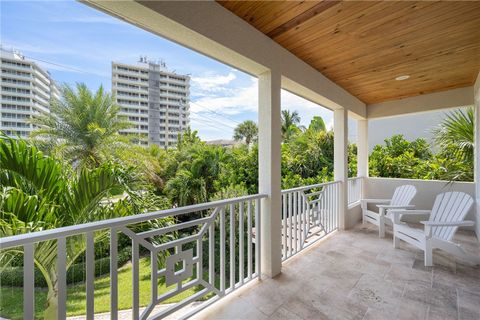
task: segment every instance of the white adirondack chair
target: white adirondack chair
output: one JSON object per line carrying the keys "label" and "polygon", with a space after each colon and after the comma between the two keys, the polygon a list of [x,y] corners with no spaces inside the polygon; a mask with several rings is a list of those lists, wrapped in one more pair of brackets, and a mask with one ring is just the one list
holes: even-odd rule
{"label": "white adirondack chair", "polygon": [[[392,210],[394,233],[394,247],[398,249],[400,240],[404,241],[423,250],[425,254],[425,266],[433,266],[432,255],[433,249],[438,248],[464,259],[469,260],[476,263],[480,263],[480,258],[468,255],[459,245],[451,241],[459,226],[474,226],[474,221],[463,221],[474,202],[471,196],[462,192],[447,192],[437,195],[432,210]],[[428,221],[420,221],[424,226],[424,230],[413,228],[400,221],[400,215],[425,215],[425,213],[430,213]]]}
{"label": "white adirondack chair", "polygon": [[[415,208],[410,203],[417,191],[413,185],[403,185],[396,188],[391,199],[362,199],[361,203],[363,223],[368,222],[378,226],[379,230],[379,237],[382,238],[385,236],[385,230],[386,224],[392,225],[392,221],[390,217],[386,215],[389,210],[396,209],[406,209]],[[378,212],[372,211],[367,208],[369,203],[377,204],[379,210]]]}

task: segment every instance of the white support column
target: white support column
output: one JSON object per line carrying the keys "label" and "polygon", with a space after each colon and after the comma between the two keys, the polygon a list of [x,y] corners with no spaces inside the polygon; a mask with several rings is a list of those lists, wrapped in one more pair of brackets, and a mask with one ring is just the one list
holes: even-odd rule
{"label": "white support column", "polygon": [[474,176],[476,196],[476,225],[475,229],[477,237],[480,241],[480,73],[479,73],[476,80],[473,91],[475,108],[475,125],[474,148],[475,153],[474,164]]}
{"label": "white support column", "polygon": [[[359,177],[368,178],[369,172],[369,161],[368,138],[368,119],[362,119],[357,121],[357,176]],[[367,183],[366,179],[361,179],[361,191],[360,197],[365,199],[365,195],[366,183]]]}
{"label": "white support column", "polygon": [[357,177],[368,177],[369,160],[368,159],[368,120],[364,119],[357,121]]}
{"label": "white support column", "polygon": [[281,105],[280,101],[281,85],[281,75],[272,71],[259,75],[259,160],[259,192],[263,194],[267,194],[268,198],[263,200],[261,206],[261,261],[262,273],[270,277],[274,277],[281,272]]}
{"label": "white support column", "polygon": [[348,117],[346,109],[339,109],[334,111],[334,180],[342,182],[340,189],[339,210],[339,230],[345,230],[346,224],[346,216],[348,204],[347,203],[348,197],[347,193],[348,187]]}

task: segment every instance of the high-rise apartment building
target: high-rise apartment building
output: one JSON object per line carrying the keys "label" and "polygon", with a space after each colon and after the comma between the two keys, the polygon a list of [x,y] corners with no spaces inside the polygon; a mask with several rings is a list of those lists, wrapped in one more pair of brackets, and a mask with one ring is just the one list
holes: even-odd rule
{"label": "high-rise apartment building", "polygon": [[121,108],[120,114],[133,123],[133,127],[120,133],[138,136],[138,140],[141,145],[157,144],[162,147],[167,147],[176,145],[178,135],[184,131],[189,125],[189,99],[190,77],[186,75],[181,75],[168,71],[163,63],[153,63],[142,57],[138,65],[134,65],[112,62],[112,93],[115,97],[117,103]]}
{"label": "high-rise apartment building", "polygon": [[7,135],[14,137],[27,137],[35,127],[27,121],[35,114],[49,113],[51,98],[59,98],[59,91],[49,73],[41,68],[35,63],[26,59],[19,53],[15,51],[10,51],[0,48],[0,67],[1,71],[0,92],[1,97],[0,104],[0,131],[2,131]]}

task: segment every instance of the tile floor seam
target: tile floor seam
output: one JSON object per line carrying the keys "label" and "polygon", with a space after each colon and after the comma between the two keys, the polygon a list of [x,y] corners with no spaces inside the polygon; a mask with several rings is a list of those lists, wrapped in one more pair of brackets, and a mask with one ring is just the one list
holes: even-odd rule
{"label": "tile floor seam", "polygon": [[431,288],[433,288],[434,277],[433,272],[433,268],[431,271],[430,278]]}
{"label": "tile floor seam", "polygon": [[281,306],[277,307],[272,314],[272,315],[268,315],[264,312],[261,310],[257,308],[259,307],[254,306],[256,310],[268,318],[270,318],[277,310],[283,306]]}
{"label": "tile floor seam", "polygon": [[457,319],[460,319],[460,304],[459,300],[460,300],[459,292],[459,288],[456,288],[457,302]]}

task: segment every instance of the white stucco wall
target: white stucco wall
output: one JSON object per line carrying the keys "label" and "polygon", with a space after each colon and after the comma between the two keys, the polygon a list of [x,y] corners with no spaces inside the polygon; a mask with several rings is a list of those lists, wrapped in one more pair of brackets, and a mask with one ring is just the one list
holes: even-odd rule
{"label": "white stucco wall", "polygon": [[446,109],[473,105],[474,101],[472,93],[473,88],[470,86],[467,87],[454,89],[406,98],[368,105],[367,108],[367,118],[369,119],[390,117],[394,116],[410,114],[414,114],[433,111],[442,109]]}
{"label": "white stucco wall", "polygon": [[349,229],[354,227],[357,223],[361,222],[362,218],[362,214],[361,207],[359,202],[356,203],[348,207],[348,209],[345,221],[346,229]]}

